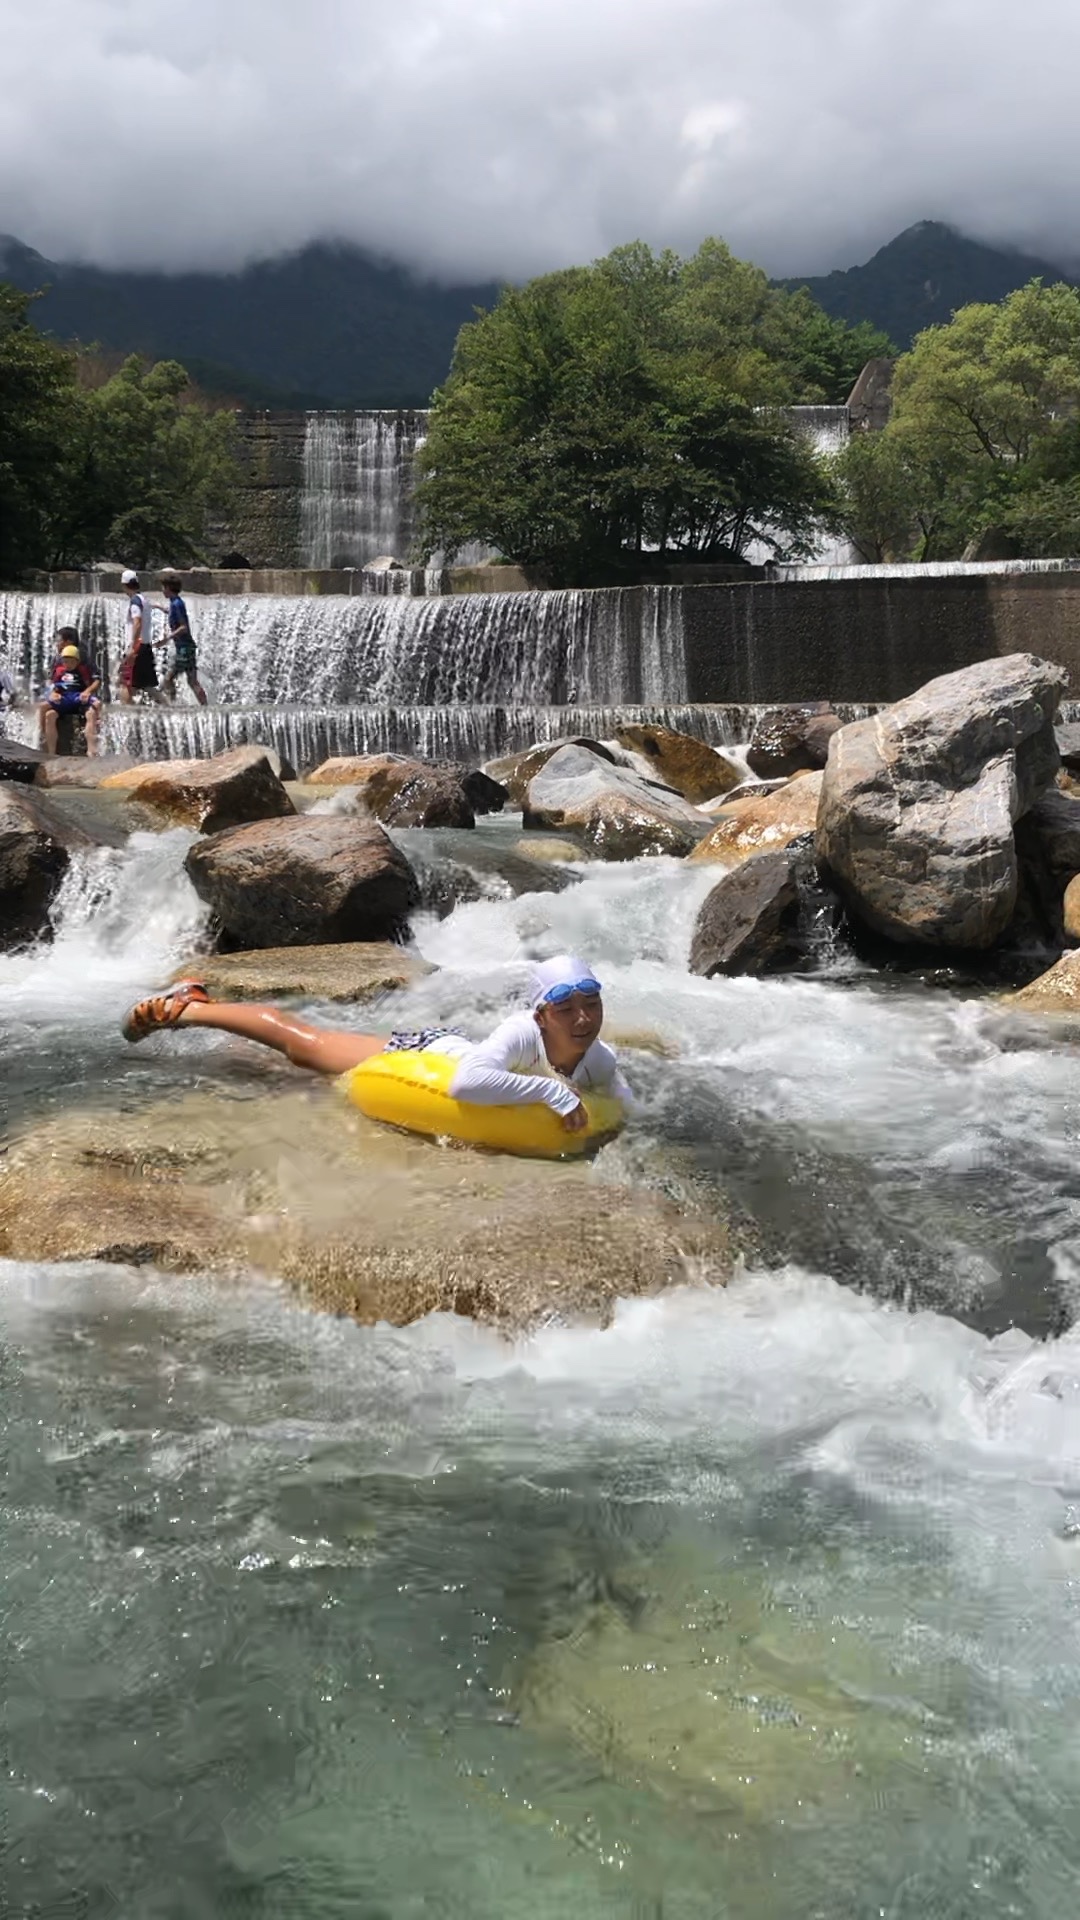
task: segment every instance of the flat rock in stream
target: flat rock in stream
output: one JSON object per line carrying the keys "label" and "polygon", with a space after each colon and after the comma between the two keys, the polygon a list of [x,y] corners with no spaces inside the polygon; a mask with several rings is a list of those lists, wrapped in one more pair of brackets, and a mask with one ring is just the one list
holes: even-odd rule
{"label": "flat rock in stream", "polygon": [[[175,1271],[262,1272],[283,1278],[313,1307],[365,1321],[405,1324],[434,1311],[456,1312],[515,1331],[556,1315],[606,1324],[619,1298],[656,1293],[674,1285],[726,1282],[741,1248],[740,1233],[720,1211],[693,1210],[640,1187],[605,1186],[587,1163],[537,1163],[437,1145],[369,1123],[324,1082],[298,1085],[282,1072],[282,1091],[244,1100],[200,1092],[171,1097],[138,1111],[97,1108],[33,1124],[7,1142],[0,1190],[0,1257],[40,1260],[103,1259]],[[165,1036],[152,1047],[178,1044]]]}
{"label": "flat rock in stream", "polygon": [[96,756],[42,756],[36,775],[36,784],[47,789],[68,789],[91,790],[101,788],[115,775],[129,772],[137,766],[145,769],[148,763],[138,762],[130,755],[109,753]]}
{"label": "flat rock in stream", "polygon": [[390,942],[360,942],[254,950],[192,957],[174,972],[173,979],[200,979],[215,999],[273,1001],[290,996],[344,1003],[362,1003],[405,988],[435,971],[431,964]]}
{"label": "flat rock in stream", "polygon": [[42,750],[0,734],[0,780],[23,784],[32,784],[39,780],[42,768],[48,764],[45,754]]}

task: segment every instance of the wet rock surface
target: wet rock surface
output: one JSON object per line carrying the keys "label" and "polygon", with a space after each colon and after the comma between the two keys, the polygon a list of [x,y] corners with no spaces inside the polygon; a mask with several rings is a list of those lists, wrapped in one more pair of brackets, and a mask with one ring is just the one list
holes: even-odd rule
{"label": "wet rock surface", "polygon": [[222,946],[235,949],[319,945],[344,941],[386,940],[401,934],[420,895],[416,878],[406,858],[377,823],[348,815],[305,816],[244,826],[210,836],[191,848],[184,864],[197,894],[211,908],[220,929]]}
{"label": "wet rock surface", "polygon": [[436,1145],[368,1123],[327,1083],[295,1088],[244,1100],[194,1093],[140,1110],[75,1112],[31,1126],[8,1141],[0,1197],[0,1256],[21,1259],[104,1259],[181,1271],[239,1273],[253,1268],[282,1278],[312,1306],[367,1322],[407,1323],[433,1311],[454,1311],[513,1331],[553,1314],[605,1323],[618,1298],[658,1292],[690,1278],[724,1283],[739,1252],[739,1235],[720,1213],[694,1212],[654,1193],[603,1184],[595,1168],[583,1162],[542,1164]]}
{"label": "wet rock surface", "polygon": [[510,805],[518,811],[526,807],[529,784],[534,777],[563,746],[575,746],[612,766],[620,763],[609,747],[586,737],[574,737],[553,741],[538,743],[524,750],[487,763],[486,772],[507,790]]}
{"label": "wet rock surface", "polygon": [[93,847],[94,840],[22,784],[0,783],[0,949],[16,948],[48,932],[50,907],[67,871],[72,851]]}
{"label": "wet rock surface", "polygon": [[122,790],[175,825],[190,826],[210,835],[244,823],[292,816],[294,808],[266,749],[255,745],[235,748],[205,760],[170,761],[138,765],[109,775],[100,783],[106,790]]}
{"label": "wet rock surface", "polygon": [[703,976],[761,974],[776,970],[801,958],[799,866],[813,863],[809,840],[776,852],[754,855],[723,876],[702,904],[695,924],[690,953],[690,971]]}
{"label": "wet rock surface", "polygon": [[790,780],[775,790],[749,793],[713,815],[714,824],[691,855],[692,860],[718,862],[732,866],[759,852],[778,851],[815,828],[822,785],[823,775],[810,773]]}
{"label": "wet rock surface", "polygon": [[1059,762],[1052,720],[1066,679],[1062,670],[1030,654],[986,661],[934,681],[880,715],[847,726],[834,736],[825,773],[817,829],[817,851],[853,914],[874,931],[894,941],[960,949],[989,949],[1007,930],[1018,899],[1018,870],[1013,826],[1053,781]]}
{"label": "wet rock surface", "polygon": [[707,823],[683,797],[645,779],[633,770],[605,762],[586,748],[569,746],[561,748],[530,781],[524,813],[525,828],[570,829],[595,854],[606,859],[627,859],[653,854],[687,855],[698,844]]}
{"label": "wet rock surface", "polygon": [[503,811],[507,797],[506,789],[481,769],[433,764],[393,754],[336,757],[325,762],[308,777],[310,787],[354,788],[359,804],[373,817],[390,826],[438,828],[471,828],[477,815]]}
{"label": "wet rock surface", "polygon": [[22,784],[31,784],[40,779],[42,772],[49,764],[43,750],[0,736],[0,782],[4,781]]}
{"label": "wet rock surface", "polygon": [[130,771],[138,765],[145,769],[148,763],[138,763],[132,755],[116,754],[103,754],[95,757],[79,756],[42,756],[36,775],[36,785],[51,789],[76,789],[89,790],[102,788],[113,775]]}
{"label": "wet rock surface", "polygon": [[636,754],[649,763],[656,778],[695,805],[711,799],[739,785],[744,777],[741,769],[719,752],[697,738],[668,728],[634,724],[618,728],[616,735],[619,745]]}
{"label": "wet rock surface", "polygon": [[755,724],[746,757],[750,769],[762,778],[788,777],[800,771],[825,768],[830,740],[843,723],[826,701],[773,709],[760,716]]}

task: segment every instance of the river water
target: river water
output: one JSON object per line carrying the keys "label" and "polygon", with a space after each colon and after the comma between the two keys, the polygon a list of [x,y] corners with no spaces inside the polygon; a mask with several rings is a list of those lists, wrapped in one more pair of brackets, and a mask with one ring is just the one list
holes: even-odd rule
{"label": "river water", "polygon": [[[31,1916],[320,1916],[671,1920],[1057,1915],[1070,1909],[1080,1863],[1076,1794],[1080,1709],[1080,1340],[1073,1334],[1080,1255],[1080,1054],[1032,1022],[910,983],[887,991],[825,948],[821,973],[794,981],[701,983],[685,971],[691,923],[711,875],[656,861],[592,869],[563,892],[513,896],[478,862],[480,897],[416,924],[418,946],[442,969],[393,1005],[395,1024],[455,1016],[476,1032],[517,998],[529,957],[572,944],[603,971],[612,1026],[664,1042],[625,1049],[642,1112],[596,1181],[601,1209],[659,1160],[746,1207],[760,1223],[763,1255],[723,1291],[694,1286],[622,1306],[608,1330],[549,1325],[514,1343],[446,1315],[407,1329],[367,1328],[303,1311],[265,1275],[244,1286],[121,1268],[0,1265],[4,1719],[3,1912]],[[183,832],[96,854],[70,878],[51,949],[0,961],[0,1033],[9,1128],[70,1105],[133,1106],[169,1087],[266,1088],[253,1054],[201,1034],[125,1049],[116,1027],[122,1007],[190,950],[202,916],[182,874]],[[514,835],[504,821],[478,833],[489,855]]]}

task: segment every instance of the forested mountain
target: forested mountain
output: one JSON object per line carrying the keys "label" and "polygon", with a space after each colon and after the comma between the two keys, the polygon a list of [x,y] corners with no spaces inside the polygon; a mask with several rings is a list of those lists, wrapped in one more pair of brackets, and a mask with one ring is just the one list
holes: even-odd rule
{"label": "forested mountain", "polygon": [[892,240],[864,264],[811,279],[789,279],[780,283],[793,290],[804,285],[829,315],[849,322],[870,321],[887,333],[899,350],[905,350],[918,332],[932,325],[947,323],[954,311],[972,302],[996,302],[1037,276],[1050,284],[1063,280],[1075,284],[1076,276],[1051,263],[1021,253],[997,249],[967,238],[944,223],[928,221],[915,224]]}
{"label": "forested mountain", "polygon": [[27,291],[49,288],[33,311],[38,326],[56,338],[180,361],[204,389],[250,405],[274,407],[422,406],[445,377],[458,330],[478,306],[490,307],[499,292],[495,285],[438,286],[415,279],[403,268],[375,261],[356,249],[318,244],[284,259],[258,263],[236,274],[124,272],[50,262],[16,239],[0,237],[0,277]]}

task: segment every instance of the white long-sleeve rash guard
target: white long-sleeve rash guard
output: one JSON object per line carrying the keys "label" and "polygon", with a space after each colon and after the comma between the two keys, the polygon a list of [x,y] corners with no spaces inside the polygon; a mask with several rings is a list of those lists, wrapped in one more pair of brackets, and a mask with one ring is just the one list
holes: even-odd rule
{"label": "white long-sleeve rash guard", "polygon": [[452,1036],[440,1040],[435,1051],[463,1053],[448,1090],[453,1098],[487,1105],[545,1103],[563,1118],[576,1108],[581,1093],[594,1091],[622,1101],[629,1109],[633,1103],[632,1093],[619,1071],[615,1053],[599,1039],[592,1043],[571,1076],[557,1078],[544,1050],[541,1033],[531,1013],[521,1012],[506,1018],[485,1041],[475,1044]]}

